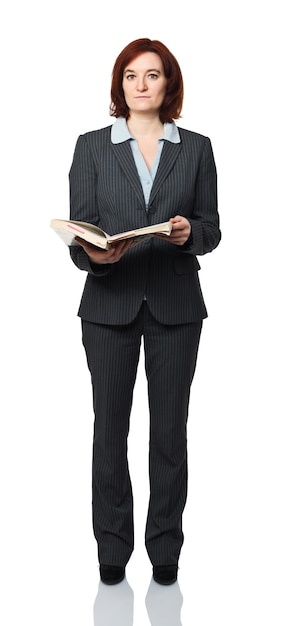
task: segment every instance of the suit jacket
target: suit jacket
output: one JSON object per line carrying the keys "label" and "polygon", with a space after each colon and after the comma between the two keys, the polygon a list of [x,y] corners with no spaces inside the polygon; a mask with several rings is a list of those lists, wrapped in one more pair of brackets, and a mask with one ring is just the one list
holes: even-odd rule
{"label": "suit jacket", "polygon": [[129,323],[136,317],[145,295],[152,314],[160,323],[171,324],[187,323],[204,319],[207,314],[198,276],[199,264],[196,255],[203,255],[215,249],[221,238],[217,205],[217,190],[216,169],[210,140],[202,135],[179,128],[181,143],[165,142],[150,197],[148,213],[145,207],[143,192],[129,142],[115,144],[111,142],[111,126],[87,133],[78,138],[70,171],[70,219],[84,221],[99,225],[108,235],[168,220],[178,214],[186,217],[191,223],[191,234],[189,240],[181,247],[155,237],[130,249],[118,263],[106,265],[92,265],[84,250],[79,246],[70,247],[70,253],[73,261],[82,270],[88,272],[78,314],[85,320],[96,323],[120,325]]}

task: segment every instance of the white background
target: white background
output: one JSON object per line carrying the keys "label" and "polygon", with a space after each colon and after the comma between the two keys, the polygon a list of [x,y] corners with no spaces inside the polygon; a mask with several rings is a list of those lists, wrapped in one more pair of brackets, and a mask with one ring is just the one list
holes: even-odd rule
{"label": "white background", "polygon": [[[219,623],[228,626],[294,626],[293,399],[293,29],[289,2],[187,1],[174,5],[157,2],[40,1],[3,2],[1,12],[1,363],[1,428],[0,437],[1,522],[0,547],[1,589],[0,616],[3,626],[22,624],[52,626],[127,626],[211,626]],[[145,36],[162,40],[173,52],[181,65],[185,84],[185,100],[181,125],[211,137],[218,171],[220,216],[223,238],[219,247],[201,260],[201,282],[210,317],[205,321],[191,400],[189,420],[189,496],[184,518],[185,541],[180,562],[179,584],[167,589],[150,586],[151,567],[144,548],[144,529],[148,497],[148,416],[143,357],[140,362],[132,412],[129,452],[135,502],[136,545],[121,590],[99,587],[98,567],[91,523],[91,483],[92,407],[90,380],[81,343],[80,322],[76,315],[85,276],[70,262],[66,248],[49,227],[51,217],[68,217],[68,174],[77,135],[113,122],[108,113],[111,72],[115,58],[129,41]],[[144,601],[148,590],[151,595],[148,616]]]}

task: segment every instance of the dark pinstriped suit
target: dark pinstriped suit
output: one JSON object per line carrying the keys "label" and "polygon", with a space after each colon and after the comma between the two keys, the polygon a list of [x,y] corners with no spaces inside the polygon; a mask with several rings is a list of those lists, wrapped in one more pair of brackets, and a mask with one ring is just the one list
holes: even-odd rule
{"label": "dark pinstriped suit", "polygon": [[70,173],[71,219],[91,222],[98,225],[110,234],[167,220],[179,213],[191,222],[191,234],[187,243],[180,247],[157,238],[133,247],[118,263],[107,266],[92,266],[82,247],[71,247],[71,256],[77,266],[88,273],[79,311],[83,327],[83,339],[92,378],[95,417],[93,455],[93,523],[100,564],[125,565],[133,551],[133,526],[132,493],[127,461],[127,439],[132,398],[142,335],[144,344],[150,415],[150,499],[145,538],[148,554],[153,565],[177,564],[183,540],[181,521],[186,500],[187,474],[186,427],[190,389],[195,368],[202,321],[207,315],[198,277],[199,265],[196,256],[211,252],[220,242],[219,219],[217,209],[216,171],[210,140],[204,136],[179,128],[181,143],[165,142],[146,212],[143,192],[129,142],[111,144],[111,126],[79,136]]}

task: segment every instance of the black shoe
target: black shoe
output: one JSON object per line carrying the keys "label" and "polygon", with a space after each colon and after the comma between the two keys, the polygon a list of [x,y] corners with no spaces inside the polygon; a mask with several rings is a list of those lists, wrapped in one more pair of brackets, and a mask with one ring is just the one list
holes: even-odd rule
{"label": "black shoe", "polygon": [[109,585],[114,585],[120,583],[125,577],[125,568],[123,567],[118,566],[100,565],[100,573],[101,581],[106,584]]}
{"label": "black shoe", "polygon": [[162,585],[171,585],[177,581],[177,577],[178,565],[164,565],[162,566],[153,566],[153,577],[156,582]]}

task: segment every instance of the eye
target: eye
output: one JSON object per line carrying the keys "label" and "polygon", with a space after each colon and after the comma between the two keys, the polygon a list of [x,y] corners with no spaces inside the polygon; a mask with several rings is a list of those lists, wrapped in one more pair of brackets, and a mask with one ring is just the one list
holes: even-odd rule
{"label": "eye", "polygon": [[128,80],[133,80],[135,77],[135,75],[133,74],[128,74],[124,77]]}
{"label": "eye", "polygon": [[151,73],[147,76],[152,79],[156,79],[158,78],[158,74],[154,73]]}

